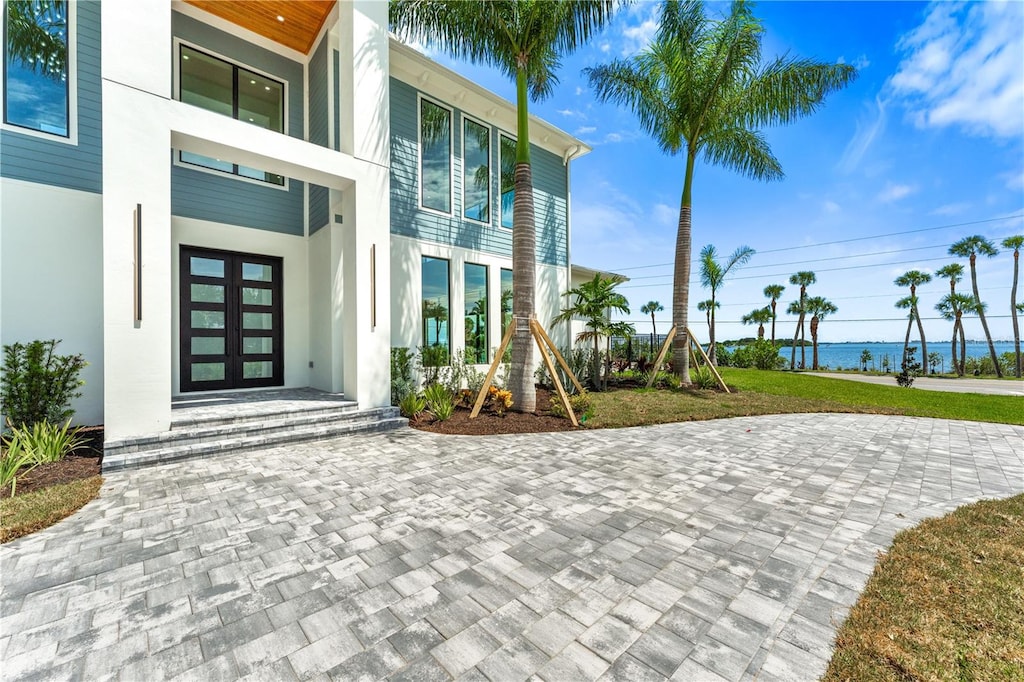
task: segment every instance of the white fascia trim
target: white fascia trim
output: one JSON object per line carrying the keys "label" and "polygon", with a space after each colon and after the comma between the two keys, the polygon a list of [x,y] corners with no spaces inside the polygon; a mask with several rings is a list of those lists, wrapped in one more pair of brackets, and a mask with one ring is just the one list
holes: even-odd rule
{"label": "white fascia trim", "polygon": [[[73,146],[78,146],[78,99],[77,56],[78,42],[77,38],[78,20],[78,0],[68,0],[67,29],[67,75],[68,97],[68,136],[64,136],[6,123],[1,112],[0,115],[0,129],[27,136]],[[6,94],[6,81],[0,87],[0,112],[4,111],[4,98]],[[3,30],[0,35],[6,35],[7,12],[5,7],[3,22]]]}
{"label": "white fascia trim", "polygon": [[471,218],[465,215],[466,203],[466,156],[465,152],[466,134],[465,125],[467,121],[485,128],[487,132],[488,145],[490,147],[493,127],[464,113],[461,117],[461,137],[462,147],[461,151],[462,167],[462,205],[460,213],[461,219],[468,223],[487,227],[491,227],[493,223],[492,211],[491,180],[493,176],[493,155],[488,148],[488,173],[487,190],[488,214],[491,220],[487,221],[482,221]]}
{"label": "white fascia trim", "polygon": [[[453,108],[432,97],[417,92],[417,188],[418,209],[436,215],[455,218],[455,196],[454,192],[455,160],[454,130],[455,116]],[[449,112],[449,189],[450,211],[446,212],[427,207],[423,203],[423,190],[424,184],[423,180],[422,137],[422,103],[425,100]]]}

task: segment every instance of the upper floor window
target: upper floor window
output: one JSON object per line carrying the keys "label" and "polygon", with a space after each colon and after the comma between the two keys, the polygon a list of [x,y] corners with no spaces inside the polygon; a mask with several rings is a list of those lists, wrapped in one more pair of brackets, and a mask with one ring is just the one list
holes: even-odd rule
{"label": "upper floor window", "polygon": [[4,41],[4,123],[48,134],[69,137],[70,104],[68,70],[69,54],[68,2],[64,0],[7,0],[5,4]]}
{"label": "upper floor window", "polygon": [[490,223],[490,128],[464,118],[463,133],[463,211],[465,218],[485,223]]}
{"label": "upper floor window", "polygon": [[420,99],[420,172],[421,206],[446,213],[451,213],[451,160],[452,138],[451,124],[452,114],[450,110],[425,99]]}
{"label": "upper floor window", "polygon": [[513,228],[513,215],[516,157],[516,141],[503,135],[499,135],[500,168],[500,196],[501,226],[507,228]]}
{"label": "upper floor window", "polygon": [[[180,45],[179,96],[181,101],[277,132],[284,132],[284,83],[207,54],[185,45]],[[181,161],[277,185],[284,185],[284,178],[279,175],[188,152],[180,152]]]}

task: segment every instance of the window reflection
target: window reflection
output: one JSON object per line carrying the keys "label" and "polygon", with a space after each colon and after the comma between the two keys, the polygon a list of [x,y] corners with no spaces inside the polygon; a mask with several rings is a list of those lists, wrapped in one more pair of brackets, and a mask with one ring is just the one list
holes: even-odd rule
{"label": "window reflection", "polygon": [[511,270],[505,269],[500,269],[501,305],[502,321],[501,328],[503,337],[512,318],[513,292],[513,274]]}
{"label": "window reflection", "polygon": [[421,100],[420,115],[420,136],[421,162],[420,177],[422,206],[447,213],[451,212],[451,111],[426,100]]}
{"label": "window reflection", "polygon": [[469,120],[464,120],[463,155],[463,198],[464,214],[466,218],[482,222],[490,222],[490,179],[489,128]]}
{"label": "window reflection", "polygon": [[500,138],[500,193],[501,227],[512,228],[513,222],[516,146],[516,142],[502,134]]}
{"label": "window reflection", "polygon": [[450,353],[449,288],[449,260],[428,257],[422,257],[422,321],[424,365],[428,366],[447,365]]}
{"label": "window reflection", "polygon": [[465,282],[465,347],[467,360],[477,364],[488,363],[488,354],[487,313],[488,308],[487,287],[487,267],[482,265],[466,263],[464,276]]}
{"label": "window reflection", "polygon": [[68,6],[65,0],[6,0],[5,4],[4,63],[4,121],[12,125],[65,137],[69,136],[68,33]]}

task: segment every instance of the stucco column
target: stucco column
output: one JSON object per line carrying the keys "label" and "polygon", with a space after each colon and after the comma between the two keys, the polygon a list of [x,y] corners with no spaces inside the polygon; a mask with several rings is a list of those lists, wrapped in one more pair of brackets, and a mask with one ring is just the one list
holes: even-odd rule
{"label": "stucco column", "polygon": [[[105,433],[107,440],[167,430],[170,422],[172,324],[171,315],[170,191],[170,135],[166,108],[171,88],[171,5],[165,0],[109,0],[102,3],[103,193],[104,405]],[[135,321],[135,258],[133,213],[142,204],[141,267],[142,322]]]}

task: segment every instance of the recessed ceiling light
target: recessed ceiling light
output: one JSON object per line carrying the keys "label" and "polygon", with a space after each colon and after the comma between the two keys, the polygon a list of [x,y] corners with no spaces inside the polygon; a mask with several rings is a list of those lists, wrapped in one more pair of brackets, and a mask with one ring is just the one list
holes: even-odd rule
{"label": "recessed ceiling light", "polygon": [[285,20],[285,18],[281,15],[277,15],[277,17],[276,17],[279,22],[284,22]]}
{"label": "recessed ceiling light", "polygon": [[190,57],[187,55],[182,55],[182,58],[185,60],[189,60]]}
{"label": "recessed ceiling light", "polygon": [[254,122],[254,119],[251,117],[248,118],[249,122]]}
{"label": "recessed ceiling light", "polygon": [[250,80],[250,83],[254,85],[256,84],[256,81],[254,80]]}
{"label": "recessed ceiling light", "polygon": [[269,86],[265,86],[265,90],[268,91],[272,90],[271,89],[271,87]]}

